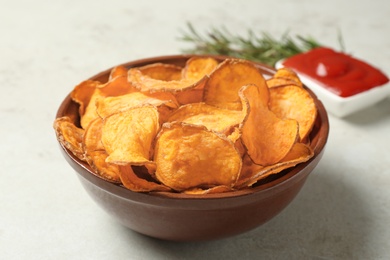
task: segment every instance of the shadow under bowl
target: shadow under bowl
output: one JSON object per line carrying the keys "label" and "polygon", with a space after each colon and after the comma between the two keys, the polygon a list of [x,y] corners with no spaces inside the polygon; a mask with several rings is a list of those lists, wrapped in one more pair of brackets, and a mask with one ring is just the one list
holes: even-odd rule
{"label": "shadow under bowl", "polygon": [[[197,241],[218,239],[236,235],[253,229],[263,224],[281,212],[295,197],[301,189],[309,175],[316,166],[322,157],[329,133],[329,125],[327,113],[322,103],[317,98],[313,92],[308,89],[316,104],[318,111],[318,115],[310,137],[310,145],[314,151],[314,155],[310,160],[295,167],[269,177],[249,189],[216,194],[192,195],[187,194],[163,192],[138,193],[129,190],[120,185],[105,180],[94,173],[87,163],[81,161],[68,150],[60,144],[64,157],[76,172],[83,186],[87,192],[98,205],[121,224],[139,233],[160,239],[176,241]],[[121,64],[128,68],[140,66],[158,62],[179,65],[184,65],[187,60],[195,55],[173,55],[144,59]],[[68,116],[78,121],[78,106],[68,95],[58,109],[57,117]],[[92,77],[91,79],[103,82],[107,81],[111,68]],[[259,70],[266,76],[271,76],[275,71],[271,68],[261,64],[255,63]],[[220,56],[211,56],[221,61],[228,57]]]}

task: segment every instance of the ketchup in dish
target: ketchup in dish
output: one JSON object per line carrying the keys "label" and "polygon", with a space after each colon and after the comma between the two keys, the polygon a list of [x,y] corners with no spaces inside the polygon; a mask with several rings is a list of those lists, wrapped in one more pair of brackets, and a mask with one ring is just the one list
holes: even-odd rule
{"label": "ketchup in dish", "polygon": [[319,47],[308,52],[296,55],[286,59],[283,63],[283,67],[289,67],[296,71],[296,72],[307,76],[318,82],[321,86],[333,93],[341,97],[349,97],[376,87],[383,85],[389,81],[389,78],[378,69],[364,62],[344,53],[338,52],[328,48],[323,47]]}

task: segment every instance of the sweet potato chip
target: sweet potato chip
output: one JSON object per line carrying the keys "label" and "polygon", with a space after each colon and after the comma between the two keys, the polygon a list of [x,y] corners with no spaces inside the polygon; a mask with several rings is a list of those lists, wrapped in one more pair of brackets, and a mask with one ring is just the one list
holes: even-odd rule
{"label": "sweet potato chip", "polygon": [[315,120],[317,115],[317,111],[315,103],[313,99],[309,93],[303,88],[295,85],[286,85],[288,86],[275,87],[270,89],[270,102],[269,106],[271,111],[275,113],[275,115],[281,118],[288,118],[297,120],[299,125],[299,130],[300,140],[304,141],[313,128]]}
{"label": "sweet potato chip", "polygon": [[286,156],[281,162],[268,166],[264,166],[256,164],[246,155],[243,160],[242,171],[240,177],[235,186],[235,188],[240,189],[251,186],[260,180],[265,178],[273,174],[277,174],[284,170],[295,166],[300,163],[308,161],[314,154],[312,150],[308,145],[301,143],[296,143],[289,152]]}
{"label": "sweet potato chip", "polygon": [[155,147],[154,161],[156,162],[156,178],[164,184],[175,190],[180,191],[196,188],[208,188],[221,185],[232,187],[235,183],[240,173],[242,161],[241,157],[230,140],[209,130],[202,126],[197,126],[178,122],[164,124],[162,129],[158,136]]}
{"label": "sweet potato chip", "polygon": [[99,117],[97,113],[96,104],[98,100],[105,98],[105,96],[99,88],[96,88],[93,93],[83,115],[81,115],[80,123],[82,128],[85,129],[87,128],[90,123],[91,122],[95,119]]}
{"label": "sweet potato chip", "polygon": [[197,89],[192,89],[175,93],[176,100],[177,100],[180,105],[186,105],[186,104],[202,102],[203,98],[203,89],[199,88],[195,88]]}
{"label": "sweet potato chip", "polygon": [[[122,74],[118,75],[119,71],[116,71],[114,75],[117,75],[116,77],[112,78],[106,83],[99,86],[98,87],[103,96],[109,97],[112,96],[118,96],[137,91],[137,90],[127,79],[127,70],[125,75]],[[121,73],[125,72],[121,70],[120,73]]]}
{"label": "sweet potato chip", "polygon": [[300,87],[303,87],[303,85],[297,74],[291,69],[286,67],[285,67],[277,70],[273,77],[273,78],[289,80],[290,80],[296,83],[294,84]]}
{"label": "sweet potato chip", "polygon": [[89,80],[87,80],[82,82],[75,87],[71,93],[71,96],[72,100],[79,104],[79,112],[80,116],[84,116],[85,110],[88,105],[95,90],[101,83],[97,81]]}
{"label": "sweet potato chip", "polygon": [[298,86],[295,81],[289,79],[283,78],[271,78],[267,80],[267,84],[269,88],[279,87],[281,86],[292,85],[296,85]]}
{"label": "sweet potato chip", "polygon": [[77,157],[81,160],[85,160],[84,151],[82,145],[83,136],[85,131],[82,129],[75,126],[75,125],[69,117],[62,117],[60,118],[56,118],[53,125],[57,138],[62,145],[73,153]]}
{"label": "sweet potato chip", "polygon": [[113,164],[109,164],[105,161],[108,156],[103,145],[101,141],[103,121],[101,118],[97,118],[92,121],[86,129],[84,134],[83,143],[83,148],[85,155],[86,162],[90,165],[93,170],[101,177],[109,181],[118,183],[120,182],[119,175],[119,167]]}
{"label": "sweet potato chip", "polygon": [[119,65],[121,66],[117,66],[111,69],[111,70],[108,81],[110,81],[118,77],[123,76],[127,76],[128,70],[126,67]]}
{"label": "sweet potato chip", "polygon": [[205,103],[221,108],[237,110],[241,110],[242,106],[241,99],[238,93],[242,86],[249,84],[254,84],[261,90],[259,94],[264,96],[260,99],[266,106],[268,103],[269,96],[268,87],[263,76],[253,63],[244,60],[232,59],[226,59],[224,62],[220,63],[218,67],[214,70],[205,86],[203,99]]}
{"label": "sweet potato chip", "polygon": [[121,182],[119,177],[120,175],[120,170],[118,165],[112,164],[106,162],[108,155],[105,150],[98,150],[94,151],[88,151],[86,154],[86,161],[95,172],[98,175],[102,178],[115,183],[119,183]]}
{"label": "sweet potato chip", "polygon": [[249,155],[253,161],[257,164],[265,166],[275,164],[285,157],[292,147],[298,138],[298,124],[296,120],[290,119],[279,119],[274,113],[268,109],[268,107],[263,105],[262,99],[258,88],[254,85],[247,85],[240,90],[240,94],[244,96],[248,101],[250,109],[249,113],[242,126],[242,139],[243,143],[247,149]]}
{"label": "sweet potato chip", "polygon": [[147,65],[138,68],[142,73],[144,75],[157,80],[168,81],[176,80],[180,80],[181,79],[182,71],[182,67],[170,64],[158,63],[155,63]]}
{"label": "sweet potato chip", "polygon": [[127,94],[123,95],[114,97],[107,97],[96,101],[97,114],[102,118],[104,118],[114,113],[124,111],[134,107],[145,105],[152,105],[158,107],[162,105],[165,105],[172,108],[176,108],[179,106],[176,101],[175,97],[169,92],[158,92],[151,94],[137,92]]}
{"label": "sweet potato chip", "polygon": [[152,163],[150,159],[152,149],[151,144],[159,129],[159,118],[157,108],[150,106],[143,106],[141,107],[137,107],[124,111],[113,114],[105,118],[102,131],[102,141],[106,150],[109,155],[106,160],[107,162],[121,165],[125,165],[129,164],[134,165],[143,165],[148,163]]}
{"label": "sweet potato chip", "polygon": [[196,88],[204,84],[207,78],[205,77],[198,81],[195,81],[187,79],[175,80],[171,80],[167,81],[153,78],[147,75],[144,75],[139,68],[130,68],[128,75],[128,79],[131,84],[136,87],[139,91],[144,92],[151,92],[149,93],[166,91],[169,92],[173,92],[173,93],[187,90]]}
{"label": "sweet potato chip", "polygon": [[207,129],[224,134],[232,132],[234,126],[238,126],[243,120],[246,114],[241,111],[224,109],[208,105],[204,103],[196,103],[192,104],[184,105],[178,109],[169,117],[168,121],[171,122],[175,121],[189,123],[187,124],[201,125],[205,126]]}
{"label": "sweet potato chip", "polygon": [[103,121],[102,119],[98,117],[89,124],[85,131],[83,139],[83,149],[86,151],[90,151],[105,150],[105,149],[101,140],[102,135],[102,131]]}
{"label": "sweet potato chip", "polygon": [[186,62],[186,66],[183,70],[182,78],[195,82],[196,82],[200,80],[204,77],[211,74],[216,67],[217,67],[218,63],[215,59],[207,57],[192,57]]}
{"label": "sweet potato chip", "polygon": [[221,185],[206,189],[204,189],[196,188],[183,191],[183,193],[188,194],[194,195],[211,194],[220,193],[232,191],[234,190],[230,187],[222,185]]}
{"label": "sweet potato chip", "polygon": [[132,191],[139,192],[163,191],[170,191],[171,189],[164,185],[160,184],[138,177],[133,170],[130,165],[126,165],[124,166],[119,166],[120,168],[120,179],[123,185],[124,186],[128,189]]}
{"label": "sweet potato chip", "polygon": [[314,151],[312,149],[309,145],[302,143],[296,143],[291,150],[286,156],[286,157],[282,159],[282,162],[292,162],[297,163],[304,162],[308,160],[314,155]]}

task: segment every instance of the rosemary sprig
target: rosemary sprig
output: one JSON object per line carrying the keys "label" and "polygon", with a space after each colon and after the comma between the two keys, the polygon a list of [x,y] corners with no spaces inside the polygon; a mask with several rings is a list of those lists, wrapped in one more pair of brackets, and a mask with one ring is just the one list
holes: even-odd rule
{"label": "rosemary sprig", "polygon": [[277,61],[313,49],[322,45],[312,38],[308,37],[296,36],[296,40],[286,33],[282,35],[281,39],[276,39],[267,33],[263,32],[258,37],[252,30],[248,30],[248,34],[246,38],[238,35],[231,34],[226,28],[222,27],[221,29],[213,28],[205,36],[198,33],[198,31],[189,23],[187,23],[188,28],[188,32],[184,32],[180,40],[194,44],[194,48],[182,50],[184,53],[201,54],[207,54],[224,55],[251,60],[263,63],[273,67]]}

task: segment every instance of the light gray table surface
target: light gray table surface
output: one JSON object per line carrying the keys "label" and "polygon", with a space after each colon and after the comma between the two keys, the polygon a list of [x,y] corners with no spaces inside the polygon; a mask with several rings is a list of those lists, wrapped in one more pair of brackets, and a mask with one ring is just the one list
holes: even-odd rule
{"label": "light gray table surface", "polygon": [[189,243],[166,242],[143,236],[123,227],[112,219],[95,204],[83,189],[76,176],[61,154],[51,125],[59,104],[75,85],[98,72],[118,64],[141,58],[179,53],[190,45],[178,40],[188,21],[201,32],[206,32],[212,27],[224,26],[234,33],[245,36],[248,28],[258,32],[265,31],[277,37],[288,31],[293,35],[310,35],[326,45],[338,48],[338,32],[341,31],[348,52],[373,64],[389,75],[390,69],[390,4],[387,0],[357,1],[332,0],[324,1],[301,0],[257,1],[200,0],[194,1],[124,1],[116,0],[106,1],[66,0],[0,1],[0,120],[0,259],[390,259],[390,100],[386,99],[376,105],[343,119],[329,115],[331,129],[325,155],[294,201],[276,217],[264,225],[241,235],[216,241]]}

